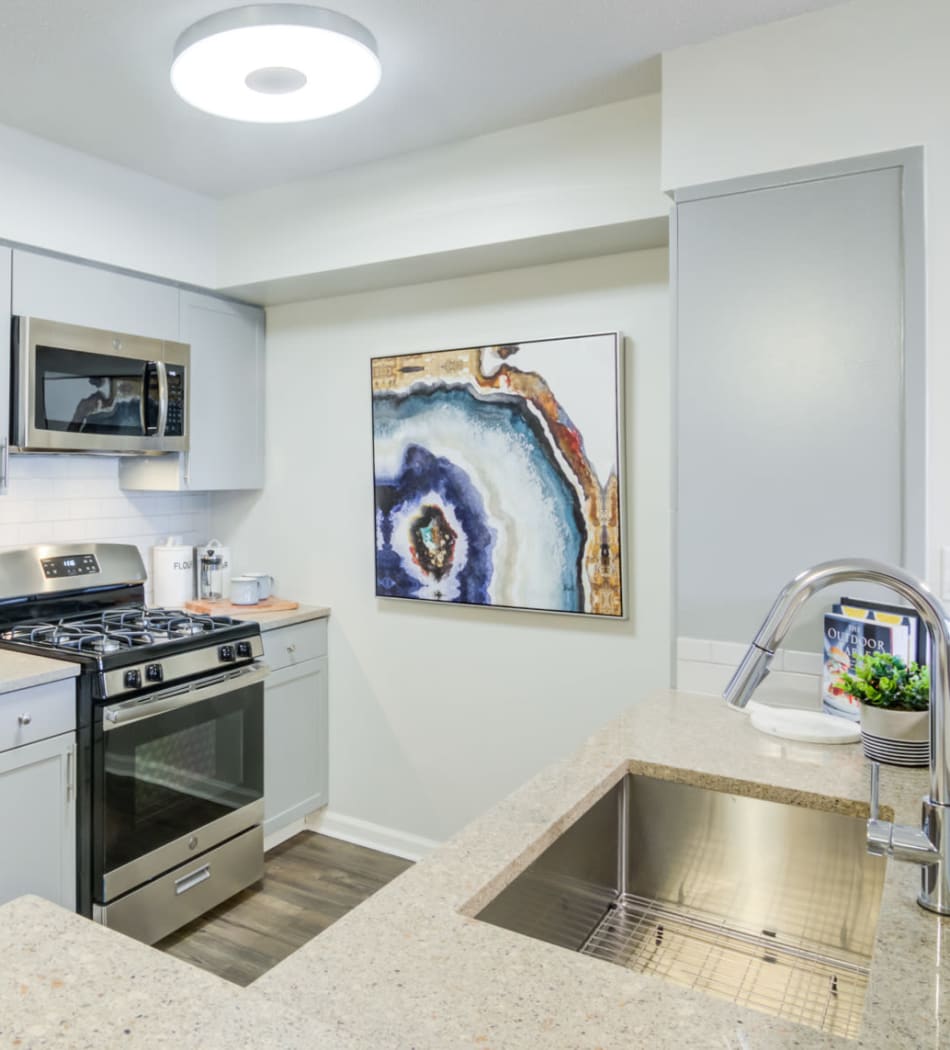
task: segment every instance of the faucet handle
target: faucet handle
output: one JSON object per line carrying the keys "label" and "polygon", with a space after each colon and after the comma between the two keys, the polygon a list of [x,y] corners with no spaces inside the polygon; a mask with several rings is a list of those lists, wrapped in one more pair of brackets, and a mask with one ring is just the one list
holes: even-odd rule
{"label": "faucet handle", "polygon": [[869,806],[870,810],[869,817],[869,821],[877,821],[879,817],[880,764],[878,761],[870,760],[870,797]]}

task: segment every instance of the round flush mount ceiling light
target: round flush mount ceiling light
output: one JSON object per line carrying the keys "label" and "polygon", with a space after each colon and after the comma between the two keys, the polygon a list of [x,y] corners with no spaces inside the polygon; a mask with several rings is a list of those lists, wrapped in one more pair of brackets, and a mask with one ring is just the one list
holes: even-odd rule
{"label": "round flush mount ceiling light", "polygon": [[176,43],[170,77],[175,91],[188,103],[211,114],[235,120],[266,123],[289,123],[324,117],[356,105],[371,94],[379,82],[381,71],[374,36],[361,24],[337,12],[301,4],[259,4],[227,10],[200,20],[184,32]]}

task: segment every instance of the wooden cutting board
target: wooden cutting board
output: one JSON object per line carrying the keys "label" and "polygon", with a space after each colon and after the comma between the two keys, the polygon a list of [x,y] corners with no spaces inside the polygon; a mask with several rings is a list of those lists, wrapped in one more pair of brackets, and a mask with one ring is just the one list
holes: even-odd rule
{"label": "wooden cutting board", "polygon": [[184,608],[188,611],[206,615],[243,615],[254,612],[274,612],[295,610],[299,607],[299,603],[295,601],[282,599],[273,596],[253,604],[233,604],[228,599],[214,600],[192,600],[184,603]]}

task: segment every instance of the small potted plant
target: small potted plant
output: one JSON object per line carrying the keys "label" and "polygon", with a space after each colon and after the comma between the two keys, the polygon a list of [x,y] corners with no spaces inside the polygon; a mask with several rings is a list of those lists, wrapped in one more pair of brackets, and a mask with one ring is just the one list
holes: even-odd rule
{"label": "small potted plant", "polygon": [[929,761],[929,707],[930,681],[928,668],[887,653],[881,654],[865,654],[857,659],[854,672],[842,674],[839,681],[841,689],[861,703],[861,730],[864,753],[869,758],[885,763],[908,766],[927,765]]}

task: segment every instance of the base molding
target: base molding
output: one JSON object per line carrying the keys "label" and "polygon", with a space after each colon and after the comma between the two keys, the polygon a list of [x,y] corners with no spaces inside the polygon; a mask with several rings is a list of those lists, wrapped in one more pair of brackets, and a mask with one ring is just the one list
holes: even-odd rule
{"label": "base molding", "polygon": [[322,809],[304,819],[303,825],[305,829],[412,861],[418,861],[439,846],[439,842],[409,833],[331,811],[327,809]]}
{"label": "base molding", "polygon": [[279,845],[302,831],[308,830],[314,830],[307,827],[305,822],[305,818],[299,818],[286,825],[278,830],[265,834],[264,841],[264,848],[265,852]]}

